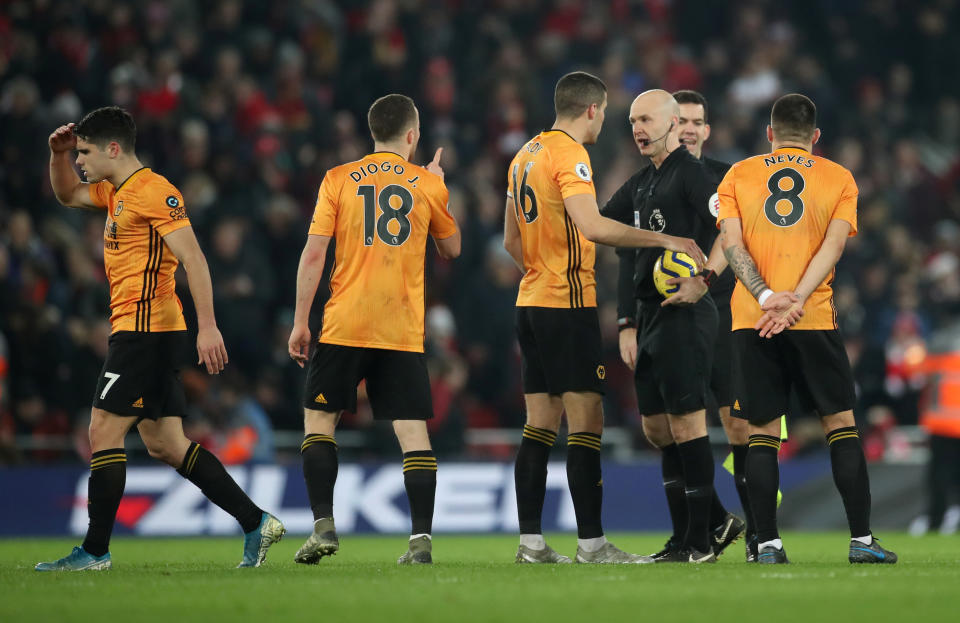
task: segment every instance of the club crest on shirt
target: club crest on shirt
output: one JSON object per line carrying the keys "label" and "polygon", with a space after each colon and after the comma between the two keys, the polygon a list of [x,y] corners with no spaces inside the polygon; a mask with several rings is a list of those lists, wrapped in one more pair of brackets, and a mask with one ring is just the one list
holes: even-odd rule
{"label": "club crest on shirt", "polygon": [[118,217],[121,213],[124,207],[122,199],[121,201],[118,201],[113,214],[114,217]]}
{"label": "club crest on shirt", "polygon": [[659,209],[654,209],[650,215],[648,220],[649,230],[656,232],[664,232],[666,225],[666,220],[662,213]]}
{"label": "club crest on shirt", "polygon": [[587,182],[591,182],[591,176],[589,168],[585,163],[578,163],[575,167],[575,171],[578,176],[583,180]]}

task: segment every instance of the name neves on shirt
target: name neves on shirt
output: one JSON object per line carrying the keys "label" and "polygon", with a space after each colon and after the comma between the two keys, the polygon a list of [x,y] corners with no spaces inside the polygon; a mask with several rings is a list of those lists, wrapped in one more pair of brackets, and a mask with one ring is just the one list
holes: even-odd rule
{"label": "name neves on shirt", "polygon": [[809,168],[813,166],[816,161],[802,155],[794,154],[775,154],[764,158],[764,164],[768,167],[772,165],[787,162],[796,162],[796,164]]}

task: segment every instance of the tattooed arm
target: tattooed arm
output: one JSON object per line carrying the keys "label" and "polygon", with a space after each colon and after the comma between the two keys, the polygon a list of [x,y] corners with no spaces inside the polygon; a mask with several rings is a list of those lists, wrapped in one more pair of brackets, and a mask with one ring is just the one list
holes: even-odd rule
{"label": "tattooed arm", "polygon": [[763,337],[770,337],[795,324],[803,314],[803,303],[795,293],[789,291],[773,292],[760,274],[755,262],[745,247],[742,237],[740,218],[726,218],[721,223],[721,237],[724,254],[731,268],[739,280],[758,301],[765,313],[755,326]]}
{"label": "tattooed arm", "polygon": [[737,277],[753,296],[758,299],[764,291],[769,289],[754,261],[745,247],[742,239],[741,222],[739,218],[726,218],[721,223],[721,233],[723,253],[729,265]]}

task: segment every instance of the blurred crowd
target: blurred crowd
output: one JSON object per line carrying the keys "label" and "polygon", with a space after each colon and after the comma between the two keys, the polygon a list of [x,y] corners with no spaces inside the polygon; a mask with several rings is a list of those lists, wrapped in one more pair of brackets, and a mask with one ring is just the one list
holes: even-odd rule
{"label": "blurred crowd", "polygon": [[[704,153],[731,162],[768,149],[763,133],[771,102],[784,92],[801,91],[817,102],[823,137],[815,150],[852,170],[860,187],[860,235],[850,241],[835,278],[837,312],[858,381],[859,416],[878,427],[915,423],[923,378],[913,370],[931,332],[952,322],[960,309],[960,82],[960,4],[955,0],[811,2],[662,0],[503,0],[484,2],[414,0],[242,2],[238,0],[8,0],[0,3],[0,460],[58,460],[84,454],[86,419],[110,330],[101,236],[103,217],[61,207],[53,196],[47,176],[47,137],[53,129],[100,105],[124,105],[138,121],[138,156],[180,188],[211,269],[218,322],[231,355],[227,373],[215,378],[191,369],[183,375],[191,401],[190,431],[233,462],[271,459],[274,431],[300,429],[303,373],[286,355],[298,260],[320,181],[327,169],[371,151],[364,114],[376,96],[402,91],[417,100],[422,124],[420,162],[442,146],[451,209],[464,229],[463,257],[446,263],[427,250],[427,347],[437,418],[430,424],[439,453],[501,453],[464,444],[468,428],[520,428],[523,419],[519,364],[513,329],[513,304],[520,275],[501,246],[507,163],[533,133],[552,125],[552,86],[563,73],[580,68],[599,74],[610,88],[607,120],[598,144],[590,148],[600,204],[643,163],[630,136],[626,113],[633,96],[647,88],[698,89],[708,98],[712,132]],[[629,370],[619,362],[615,321],[616,255],[604,248],[596,260],[607,361],[606,422],[636,430],[638,448],[643,448]],[[364,402],[342,425],[382,440]],[[189,324],[195,321],[185,281],[179,289]],[[313,326],[318,326],[325,287],[320,287]],[[28,451],[15,448],[14,437],[33,440]],[[388,446],[387,441],[366,444],[369,453]]]}

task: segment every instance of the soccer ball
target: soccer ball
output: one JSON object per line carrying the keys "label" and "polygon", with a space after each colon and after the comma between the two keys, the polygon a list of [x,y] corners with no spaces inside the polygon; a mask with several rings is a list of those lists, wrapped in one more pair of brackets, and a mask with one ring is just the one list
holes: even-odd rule
{"label": "soccer ball", "polygon": [[677,277],[691,277],[697,274],[696,264],[692,257],[683,252],[665,250],[657,260],[653,269],[653,277],[655,286],[664,298],[668,298],[678,291],[679,285],[667,285],[666,280]]}

